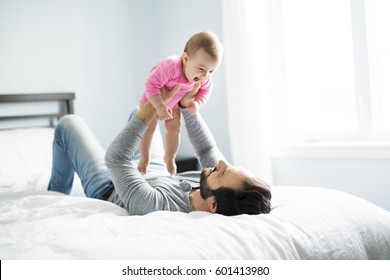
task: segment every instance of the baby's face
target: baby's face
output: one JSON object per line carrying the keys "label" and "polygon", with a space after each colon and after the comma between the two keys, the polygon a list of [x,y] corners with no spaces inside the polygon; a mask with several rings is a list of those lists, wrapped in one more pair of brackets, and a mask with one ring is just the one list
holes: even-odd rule
{"label": "baby's face", "polygon": [[209,55],[202,49],[200,49],[189,57],[187,53],[183,53],[182,59],[183,63],[183,68],[184,74],[188,81],[193,83],[200,82],[210,78],[219,65],[219,61],[213,58]]}

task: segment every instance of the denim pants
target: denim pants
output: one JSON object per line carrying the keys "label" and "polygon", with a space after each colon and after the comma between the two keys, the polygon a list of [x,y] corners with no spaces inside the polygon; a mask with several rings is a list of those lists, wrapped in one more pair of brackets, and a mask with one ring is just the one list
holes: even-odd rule
{"label": "denim pants", "polygon": [[[71,191],[75,172],[77,173],[81,181],[86,196],[91,198],[102,199],[104,196],[113,186],[108,170],[105,164],[105,151],[83,119],[76,115],[66,115],[60,119],[54,133],[53,150],[52,171],[50,180],[48,190],[69,194]],[[156,174],[167,175],[166,167],[163,158],[164,151],[161,134],[158,127],[152,141],[151,150],[151,163],[148,169],[148,173],[158,175]],[[132,160],[134,164],[138,164],[139,158],[139,153],[138,151]],[[129,120],[136,114],[137,109],[131,113]]]}

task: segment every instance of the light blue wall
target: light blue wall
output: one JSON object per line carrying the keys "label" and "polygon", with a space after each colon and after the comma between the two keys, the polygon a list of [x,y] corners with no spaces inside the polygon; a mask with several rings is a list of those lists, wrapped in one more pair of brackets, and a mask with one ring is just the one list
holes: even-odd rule
{"label": "light blue wall", "polygon": [[[76,91],[75,111],[87,121],[103,145],[107,147],[126,122],[130,110],[136,106],[146,78],[151,67],[166,56],[181,53],[185,43],[192,33],[205,29],[212,29],[222,38],[222,30],[220,0],[206,1],[150,0],[0,0],[0,93],[18,93],[64,91]],[[209,102],[202,111],[225,155],[230,159],[230,151],[226,119],[226,105],[223,64],[221,68],[215,75],[215,90]],[[180,152],[181,156],[193,155],[184,135]]]}
{"label": "light blue wall", "polygon": [[55,0],[0,0],[0,93],[18,93],[64,91],[76,91],[75,111],[88,122],[104,146],[108,145],[124,123],[130,109],[133,105],[130,93],[131,82],[130,78],[135,70],[132,66],[131,61],[132,47],[134,43],[130,35],[132,31],[132,11],[131,2],[124,0],[109,1],[105,0],[71,0],[67,1]]}

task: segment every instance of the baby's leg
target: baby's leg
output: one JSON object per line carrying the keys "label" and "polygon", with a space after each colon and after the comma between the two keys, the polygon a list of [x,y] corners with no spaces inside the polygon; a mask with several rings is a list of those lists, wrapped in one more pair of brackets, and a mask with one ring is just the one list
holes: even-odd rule
{"label": "baby's leg", "polygon": [[155,118],[150,124],[142,139],[140,143],[140,159],[138,165],[138,171],[143,174],[147,174],[147,167],[149,166],[151,157],[150,152],[151,145],[153,137],[153,135],[156,129],[157,123],[157,118]]}
{"label": "baby's leg", "polygon": [[180,108],[174,109],[172,114],[173,118],[165,121],[165,127],[166,129],[164,146],[165,144],[165,153],[164,160],[167,166],[167,169],[170,174],[176,174],[177,170],[175,159],[179,147],[180,141]]}

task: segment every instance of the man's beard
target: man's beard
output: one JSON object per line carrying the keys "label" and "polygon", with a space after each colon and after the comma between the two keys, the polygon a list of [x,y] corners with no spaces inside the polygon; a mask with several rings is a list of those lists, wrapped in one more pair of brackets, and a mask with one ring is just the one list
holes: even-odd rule
{"label": "man's beard", "polygon": [[206,169],[205,169],[201,172],[200,183],[200,194],[203,199],[207,199],[209,197],[213,196],[213,192],[212,190],[207,183],[207,177],[209,176],[206,176]]}

